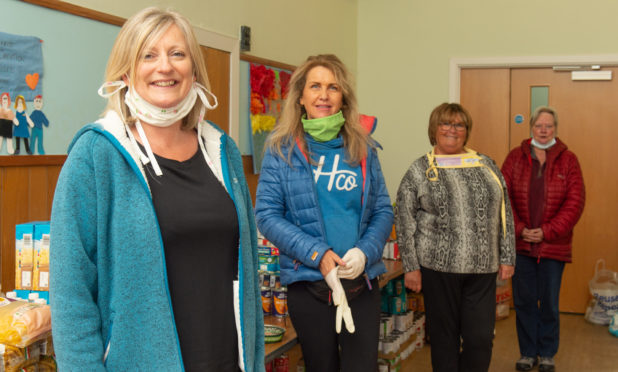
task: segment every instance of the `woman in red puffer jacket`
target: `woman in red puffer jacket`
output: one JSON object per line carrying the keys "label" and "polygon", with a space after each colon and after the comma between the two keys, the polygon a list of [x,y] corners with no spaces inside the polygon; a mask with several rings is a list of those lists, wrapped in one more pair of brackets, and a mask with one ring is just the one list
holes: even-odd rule
{"label": "woman in red puffer jacket", "polygon": [[564,264],[571,261],[573,229],[584,209],[585,191],[581,170],[577,158],[560,139],[555,137],[558,120],[555,110],[545,106],[537,108],[531,118],[530,123],[532,138],[524,140],[521,145],[509,153],[502,167],[502,171],[507,185],[514,215],[517,253],[515,274],[513,278],[513,295],[517,318],[516,322],[521,358],[516,364],[516,369],[522,371],[531,370],[539,362],[539,371],[555,371],[553,358],[558,349],[559,335],[559,294]]}

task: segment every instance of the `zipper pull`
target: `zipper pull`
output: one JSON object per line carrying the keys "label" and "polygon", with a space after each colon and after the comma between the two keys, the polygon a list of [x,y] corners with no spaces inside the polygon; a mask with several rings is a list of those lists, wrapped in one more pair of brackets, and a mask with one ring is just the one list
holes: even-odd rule
{"label": "zipper pull", "polygon": [[294,261],[294,270],[297,271],[301,263],[299,262],[301,261],[295,260]]}

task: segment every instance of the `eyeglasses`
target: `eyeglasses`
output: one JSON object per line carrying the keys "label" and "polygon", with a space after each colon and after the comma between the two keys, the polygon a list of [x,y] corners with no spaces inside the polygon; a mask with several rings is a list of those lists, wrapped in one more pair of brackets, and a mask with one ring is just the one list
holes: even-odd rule
{"label": "eyeglasses", "polygon": [[534,129],[539,130],[543,129],[547,130],[551,130],[555,128],[555,125],[553,124],[546,124],[548,125],[542,124],[534,124],[533,127]]}
{"label": "eyeglasses", "polygon": [[440,129],[444,130],[442,131],[447,131],[451,129],[455,129],[456,131],[461,132],[467,129],[466,125],[462,123],[450,123],[442,122],[444,123],[439,123]]}

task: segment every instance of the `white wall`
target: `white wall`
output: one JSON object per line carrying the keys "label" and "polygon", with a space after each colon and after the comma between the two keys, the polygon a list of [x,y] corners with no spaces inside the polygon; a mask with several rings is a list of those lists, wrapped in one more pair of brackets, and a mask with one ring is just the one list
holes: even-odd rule
{"label": "white wall", "polygon": [[357,0],[314,0],[310,1],[292,0],[157,0],[133,0],[129,1],[115,0],[104,1],[98,0],[64,0],[70,3],[125,18],[148,6],[170,7],[184,15],[196,26],[211,31],[238,38],[241,24],[251,27],[252,39],[251,54],[260,57],[294,65],[301,64],[308,55],[324,53],[336,53],[352,71],[356,71],[357,45]]}
{"label": "white wall", "polygon": [[384,147],[381,159],[390,195],[393,201],[400,181],[410,162],[430,149],[427,133],[428,116],[435,106],[448,100],[449,59],[465,57],[545,56],[615,54],[618,49],[618,1],[592,0],[585,2],[570,0],[521,0],[517,1],[497,0],[439,0],[429,1],[392,0],[388,1],[358,0],[358,40],[357,77],[360,106],[363,111],[379,116],[379,124],[375,135]]}

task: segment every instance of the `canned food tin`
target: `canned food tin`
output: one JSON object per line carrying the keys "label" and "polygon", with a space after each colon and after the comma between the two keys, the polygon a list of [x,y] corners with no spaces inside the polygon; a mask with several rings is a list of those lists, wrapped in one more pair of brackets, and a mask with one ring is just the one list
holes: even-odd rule
{"label": "canned food tin", "polygon": [[289,372],[289,356],[286,354],[284,354],[279,357],[274,359],[274,372]]}
{"label": "canned food tin", "polygon": [[262,275],[260,278],[260,285],[264,287],[270,287],[271,273],[266,271],[261,271]]}
{"label": "canned food tin", "polygon": [[278,274],[274,272],[273,272],[271,273],[270,274],[270,282],[269,284],[271,288],[280,288],[281,286],[280,282],[280,278]]}
{"label": "canned food tin", "polygon": [[263,311],[264,315],[272,315],[273,311],[273,295],[272,290],[270,287],[266,287],[262,286],[261,289],[261,296]]}
{"label": "canned food tin", "polygon": [[282,287],[280,288],[275,288],[272,293],[274,305],[274,315],[278,317],[283,317],[287,315],[287,288]]}

